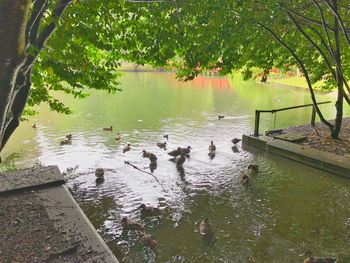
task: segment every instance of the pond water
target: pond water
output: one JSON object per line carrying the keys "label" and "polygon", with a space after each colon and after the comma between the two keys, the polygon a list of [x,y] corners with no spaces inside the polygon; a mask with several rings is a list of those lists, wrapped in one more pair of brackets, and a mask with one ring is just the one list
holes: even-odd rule
{"label": "pond water", "polygon": [[[41,114],[22,124],[4,151],[2,169],[20,168],[30,166],[37,162],[44,165],[57,164],[62,172],[66,172],[69,187],[78,202],[93,224],[119,259],[127,262],[302,262],[301,254],[308,250],[319,256],[335,256],[349,259],[350,251],[350,181],[312,168],[255,150],[245,151],[238,145],[239,152],[233,152],[231,139],[253,131],[255,109],[269,109],[310,103],[309,94],[302,90],[277,87],[216,77],[200,77],[191,82],[181,83],[176,81],[173,74],[161,73],[126,73],[121,80],[122,92],[114,96],[93,91],[91,97],[83,101],[77,101],[65,96],[60,96],[75,112],[69,116],[61,116],[50,111],[44,106],[40,109]],[[121,218],[125,216],[141,221],[138,207],[143,203],[167,208],[165,214],[160,218],[143,219],[147,233],[153,234],[158,242],[158,255],[154,253],[139,242],[137,233],[122,234]],[[279,113],[276,117],[270,114],[262,115],[262,130],[308,123],[311,117],[310,108]],[[165,133],[169,135],[167,151],[190,145],[193,149],[182,170],[177,168],[165,151],[156,147],[156,142],[163,142]],[[205,241],[194,230],[195,222],[208,217],[216,229],[216,242]],[[143,170],[149,171],[149,161],[140,157],[143,149],[153,152],[158,156],[158,165],[152,176],[135,169],[123,161],[128,161]],[[251,163],[259,164],[259,173],[253,177],[250,187],[244,188],[239,183],[240,174]],[[98,166],[106,169],[104,184],[96,184],[94,171]],[[215,158],[211,160],[208,156],[208,146],[212,139],[218,149]],[[60,146],[60,142],[68,132],[73,134],[72,144]],[[321,106],[330,120],[334,115],[333,104]],[[122,149],[128,142],[132,150],[123,154]],[[123,135],[120,141],[113,139],[118,131]],[[113,132],[103,131],[102,127],[113,126]],[[320,101],[330,99],[318,94]],[[31,123],[37,123],[37,130],[31,128]],[[218,120],[219,113],[225,115],[224,119]]]}

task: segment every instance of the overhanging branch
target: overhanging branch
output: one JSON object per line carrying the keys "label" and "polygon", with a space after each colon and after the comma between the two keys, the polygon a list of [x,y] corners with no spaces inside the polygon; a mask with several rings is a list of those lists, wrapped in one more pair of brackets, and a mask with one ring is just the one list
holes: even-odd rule
{"label": "overhanging branch", "polygon": [[38,57],[40,53],[44,48],[46,43],[51,36],[55,30],[58,22],[62,16],[62,15],[68,6],[73,0],[60,0],[56,5],[52,13],[52,22],[43,28],[36,40],[33,44],[35,47],[34,54],[28,56],[27,60],[26,60],[24,68],[25,68],[25,73],[30,70],[33,64],[36,60]]}
{"label": "overhanging branch", "polygon": [[[294,17],[292,15],[289,11],[288,14],[288,15],[295,25],[298,30],[309,42],[319,53],[322,57],[326,64],[328,69],[331,73],[334,79],[337,80],[336,72],[333,69],[326,55],[322,50],[301,27]],[[341,91],[342,92],[344,97],[348,104],[350,104],[350,100],[343,88]],[[338,63],[336,63],[336,66],[341,75],[343,76],[343,73],[341,69],[338,69]]]}
{"label": "overhanging branch", "polygon": [[259,22],[257,24],[259,25],[270,33],[277,42],[285,48],[287,49],[297,62],[298,64],[301,68],[303,72],[306,79],[313,103],[316,111],[322,122],[326,125],[332,130],[333,130],[334,126],[325,119],[319,108],[317,104],[316,98],[313,90],[309,76],[306,69],[304,65],[300,59],[292,49],[290,46],[289,46],[283,41],[269,28],[263,24]]}

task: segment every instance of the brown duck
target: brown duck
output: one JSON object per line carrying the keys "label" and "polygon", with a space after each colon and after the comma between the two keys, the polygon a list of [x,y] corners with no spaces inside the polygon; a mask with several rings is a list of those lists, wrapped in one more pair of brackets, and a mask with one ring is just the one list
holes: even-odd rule
{"label": "brown duck", "polygon": [[196,228],[200,235],[206,237],[213,237],[215,233],[214,234],[214,229],[211,223],[210,223],[208,218],[205,218],[205,219],[201,221],[196,223]]}
{"label": "brown duck", "polygon": [[124,230],[135,230],[144,231],[144,225],[133,220],[126,218],[128,217],[123,217],[121,221],[123,229]]}
{"label": "brown duck", "polygon": [[209,146],[209,151],[212,152],[216,151],[216,147],[213,142],[212,140],[211,143]]}
{"label": "brown duck", "polygon": [[175,158],[175,162],[177,166],[182,166],[186,160],[185,156],[182,154],[181,155]]}
{"label": "brown duck", "polygon": [[246,173],[242,173],[240,176],[240,183],[243,185],[248,185],[250,183],[250,179],[248,175]]}
{"label": "brown duck", "polygon": [[97,168],[95,171],[95,176],[98,178],[102,178],[104,175],[104,169],[102,168]]}
{"label": "brown duck", "polygon": [[104,127],[103,130],[106,131],[112,131],[113,129],[113,127],[111,126],[109,127]]}
{"label": "brown duck", "polygon": [[183,148],[179,147],[177,149],[170,152],[168,152],[168,155],[176,157],[177,156],[181,154],[181,149]]}
{"label": "brown duck", "polygon": [[154,237],[154,236],[142,232],[140,236],[140,239],[142,243],[146,246],[151,248],[154,253],[157,253],[156,249],[157,243],[157,242]]}
{"label": "brown duck", "polygon": [[127,152],[131,150],[131,146],[132,145],[128,144],[123,148],[123,153]]}
{"label": "brown duck", "polygon": [[139,208],[142,216],[148,217],[157,216],[161,215],[162,214],[164,210],[161,209],[157,207],[147,206],[145,204],[141,204]]}
{"label": "brown duck", "polygon": [[156,143],[157,147],[158,147],[162,149],[166,150],[166,147],[167,143],[165,142],[161,143],[163,142],[158,142]]}
{"label": "brown duck", "polygon": [[248,170],[252,172],[257,173],[258,171],[258,165],[256,164],[251,164],[248,166]]}

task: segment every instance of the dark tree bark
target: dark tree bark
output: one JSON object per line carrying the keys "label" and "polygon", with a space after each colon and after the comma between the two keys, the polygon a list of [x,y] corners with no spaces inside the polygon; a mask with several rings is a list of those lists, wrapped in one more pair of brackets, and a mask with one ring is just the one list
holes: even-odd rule
{"label": "dark tree bark", "polygon": [[[0,4],[0,39],[5,41],[0,41],[0,153],[10,137],[18,126],[30,92],[31,84],[31,76],[32,68],[42,50],[44,49],[47,42],[57,27],[57,22],[61,17],[72,0],[58,0],[51,13],[52,18],[52,22],[48,24],[39,31],[41,21],[48,6],[48,0],[36,0],[33,5],[29,18],[27,18],[27,13],[31,0],[3,0]],[[35,48],[34,53],[27,54],[26,49],[31,45]]]}
{"label": "dark tree bark", "polygon": [[[343,95],[344,89],[344,82],[341,67],[341,49],[339,35],[339,27],[337,15],[334,15],[334,39],[335,43],[334,56],[338,66],[336,72],[336,78],[338,91],[338,95],[336,103],[336,112],[335,125],[334,130],[333,130],[331,135],[333,139],[338,139],[340,134],[343,115],[343,101],[344,97]],[[338,6],[338,0],[333,0],[333,9],[335,13],[336,14],[337,14]]]}
{"label": "dark tree bark", "polygon": [[26,15],[30,4],[30,0],[2,0],[0,3],[0,79],[0,145],[3,149],[3,145],[2,141],[10,108],[11,99],[13,94],[18,72],[25,59],[25,54],[26,42],[25,38],[26,20]]}

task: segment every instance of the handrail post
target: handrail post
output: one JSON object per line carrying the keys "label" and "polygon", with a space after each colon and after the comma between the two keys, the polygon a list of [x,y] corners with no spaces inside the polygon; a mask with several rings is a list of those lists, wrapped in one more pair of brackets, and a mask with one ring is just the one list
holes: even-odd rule
{"label": "handrail post", "polygon": [[261,111],[257,110],[255,112],[255,121],[254,132],[254,136],[257,137],[259,136],[259,128],[260,116],[260,112]]}
{"label": "handrail post", "polygon": [[311,124],[312,126],[316,126],[315,125],[316,111],[315,106],[313,106],[312,109]]}

